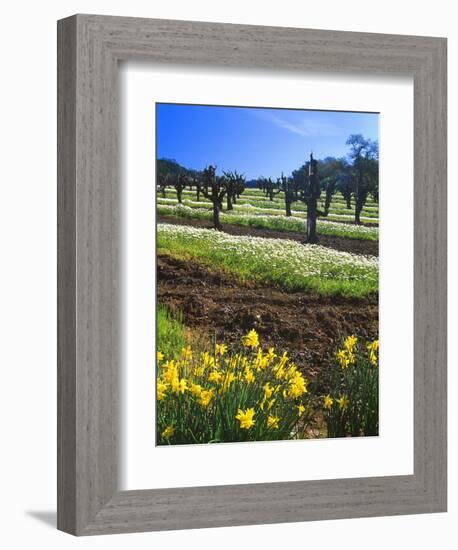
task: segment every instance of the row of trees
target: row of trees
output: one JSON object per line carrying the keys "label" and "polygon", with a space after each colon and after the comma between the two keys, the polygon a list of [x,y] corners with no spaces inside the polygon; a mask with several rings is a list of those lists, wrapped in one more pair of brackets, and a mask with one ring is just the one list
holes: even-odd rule
{"label": "row of trees", "polygon": [[[355,207],[355,224],[361,224],[360,216],[369,195],[378,202],[378,143],[357,134],[349,137],[346,143],[350,148],[348,159],[328,157],[323,160],[316,160],[310,154],[310,159],[288,177],[283,174],[274,181],[270,178],[259,177],[256,181],[257,187],[262,190],[267,198],[272,201],[277,194],[282,193],[286,216],[292,216],[292,204],[297,201],[305,203],[307,207],[307,221],[305,242],[317,243],[316,222],[318,216],[328,216],[333,196],[339,191],[345,199],[348,210],[353,200]],[[226,210],[231,210],[246,187],[245,177],[235,171],[226,171],[219,177],[216,173],[216,166],[210,165],[202,171],[187,170],[173,160],[161,159],[158,164],[157,189],[164,196],[167,187],[174,187],[178,202],[182,203],[182,193],[185,188],[195,189],[197,202],[202,196],[213,204],[213,224],[216,229],[221,229],[219,215],[223,208],[223,200],[226,199]],[[324,210],[318,210],[318,201],[324,192]]]}
{"label": "row of trees", "polygon": [[[224,171],[222,176],[216,175],[216,166],[210,165],[201,172],[192,172],[185,170],[176,173],[165,171],[162,166],[158,171],[157,182],[157,189],[160,194],[165,197],[166,187],[174,187],[176,192],[178,203],[182,204],[182,194],[184,189],[188,186],[191,190],[195,189],[197,201],[200,201],[201,196],[211,202],[213,207],[213,223],[215,228],[221,230],[220,213],[223,209],[223,202],[226,198],[226,210],[233,210],[233,206],[245,189],[245,177],[236,171]],[[174,161],[166,161],[170,163]]]}
{"label": "row of trees", "polygon": [[[320,194],[324,192],[324,199],[323,210],[318,211],[318,215],[324,217],[328,216],[332,200],[335,193],[340,192],[345,200],[347,209],[352,209],[352,201],[355,206],[355,224],[361,224],[360,217],[369,195],[378,203],[378,143],[357,134],[349,137],[346,143],[350,146],[350,153],[348,158],[340,158],[328,157],[322,160],[317,160],[316,171],[318,175]],[[304,194],[310,186],[310,162],[306,162],[298,169],[293,171],[289,178],[284,178],[283,174],[276,182],[262,177],[257,179],[257,187],[264,191],[266,198],[272,200],[275,195],[281,191],[285,192],[285,209],[287,217],[291,215],[291,206],[292,202],[304,200]]]}

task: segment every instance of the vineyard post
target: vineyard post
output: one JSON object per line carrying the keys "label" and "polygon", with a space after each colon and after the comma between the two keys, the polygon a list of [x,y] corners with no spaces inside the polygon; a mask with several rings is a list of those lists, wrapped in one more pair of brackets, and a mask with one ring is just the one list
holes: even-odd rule
{"label": "vineyard post", "polygon": [[306,196],[307,210],[306,242],[313,244],[318,242],[316,231],[317,209],[317,200],[321,194],[320,189],[317,172],[317,162],[313,157],[313,153],[310,154],[309,173],[309,183]]}

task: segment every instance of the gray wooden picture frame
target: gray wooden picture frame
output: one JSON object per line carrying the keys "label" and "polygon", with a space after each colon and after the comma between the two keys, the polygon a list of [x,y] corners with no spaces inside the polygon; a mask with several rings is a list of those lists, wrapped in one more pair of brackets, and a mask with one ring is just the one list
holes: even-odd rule
{"label": "gray wooden picture frame", "polygon": [[[58,21],[58,529],[77,535],[180,529],[446,511],[447,493],[446,462],[446,126],[446,38],[375,34],[87,15],[77,15]],[[144,60],[157,62],[297,71],[360,72],[388,75],[412,75],[414,84],[414,475],[239,485],[124,491],[118,490],[118,269],[119,265],[118,122],[118,62],[122,60]]]}

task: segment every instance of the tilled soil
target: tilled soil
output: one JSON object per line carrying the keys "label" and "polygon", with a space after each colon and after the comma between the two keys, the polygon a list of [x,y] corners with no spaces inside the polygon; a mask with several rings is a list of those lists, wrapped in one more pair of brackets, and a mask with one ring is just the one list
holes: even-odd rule
{"label": "tilled soil", "polygon": [[[319,235],[319,245],[345,252],[368,255],[378,256],[378,241],[373,241],[356,239],[352,239],[345,237],[326,235]],[[304,234],[299,232],[275,230],[241,226],[229,224],[222,224],[223,231],[232,235],[248,235],[256,237],[269,238],[288,239],[303,242],[304,238]],[[207,220],[190,219],[180,218],[170,216],[158,216],[157,220],[159,222],[203,228],[214,228]]]}
{"label": "tilled soil", "polygon": [[362,299],[315,296],[299,293],[286,293],[272,286],[261,286],[249,283],[243,284],[224,272],[211,270],[200,264],[160,254],[157,260],[157,300],[172,309],[183,313],[185,325],[198,333],[214,336],[220,341],[238,345],[241,336],[254,327],[258,331],[263,347],[275,346],[277,352],[287,350],[289,355],[303,371],[319,392],[325,392],[329,386],[329,364],[341,337],[355,334],[365,339],[377,338],[378,332],[378,296]]}

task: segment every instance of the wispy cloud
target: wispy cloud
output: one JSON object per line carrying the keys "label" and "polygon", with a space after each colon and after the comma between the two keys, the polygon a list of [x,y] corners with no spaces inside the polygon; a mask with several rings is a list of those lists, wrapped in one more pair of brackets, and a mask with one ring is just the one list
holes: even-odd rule
{"label": "wispy cloud", "polygon": [[294,121],[288,120],[288,116],[281,116],[273,112],[270,112],[266,110],[253,111],[256,116],[272,123],[278,127],[302,136],[315,136],[319,135],[326,136],[334,136],[340,134],[338,126],[327,121],[314,120],[305,113],[297,113],[294,117]]}

